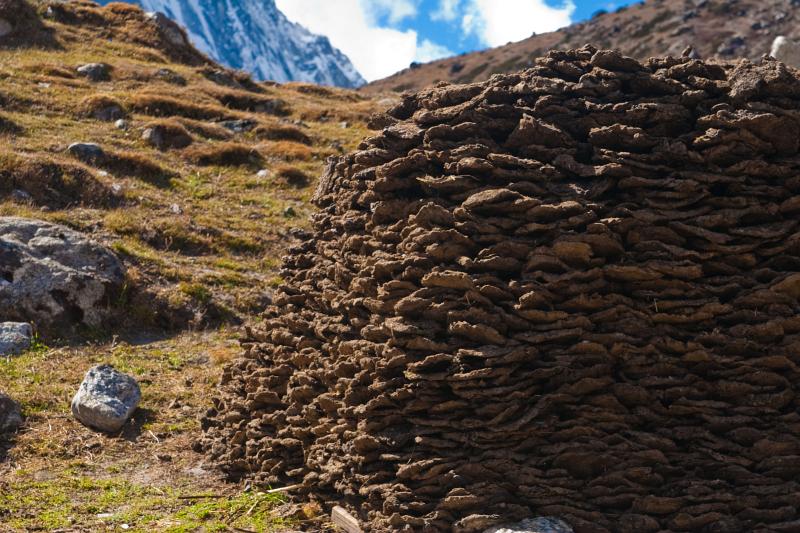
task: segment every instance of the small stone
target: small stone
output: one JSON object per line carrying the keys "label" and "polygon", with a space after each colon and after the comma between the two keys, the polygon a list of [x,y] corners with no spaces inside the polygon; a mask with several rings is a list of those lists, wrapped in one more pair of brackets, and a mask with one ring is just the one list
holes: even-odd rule
{"label": "small stone", "polygon": [[171,462],[172,460],[172,456],[168,454],[156,454],[156,458],[160,461],[165,462]]}
{"label": "small stone", "polygon": [[6,395],[0,392],[0,434],[12,433],[18,429],[22,423],[22,419],[20,407],[16,402]]}
{"label": "small stone", "polygon": [[105,81],[110,78],[111,66],[104,63],[90,63],[81,66],[76,69],[78,73],[92,81]]}
{"label": "small stone", "polygon": [[103,364],[89,370],[72,401],[72,414],[83,424],[99,430],[111,433],[119,431],[124,425],[135,410],[141,398],[141,393],[138,384],[134,378],[119,372],[110,365]]}
{"label": "small stone", "polygon": [[[24,352],[30,348],[32,342],[33,332],[31,325],[27,323],[11,322],[0,323],[0,356],[17,355]],[[5,279],[1,281],[8,283]]]}
{"label": "small stone", "polygon": [[5,19],[0,18],[0,37],[4,37],[12,33],[14,28],[10,22]]}
{"label": "small stone", "polygon": [[184,86],[187,84],[187,80],[182,76],[176,72],[170,69],[162,68],[155,72],[155,77],[169,83],[177,85]]}
{"label": "small stone", "polygon": [[574,533],[572,528],[565,522],[557,518],[547,517],[539,517],[532,519],[527,519],[517,524],[495,527],[487,529],[484,533]]}
{"label": "small stone", "polygon": [[32,196],[28,192],[21,189],[14,189],[11,193],[11,198],[15,203],[24,204],[31,204],[33,200]]}
{"label": "small stone", "polygon": [[101,162],[105,159],[105,154],[102,148],[98,144],[92,143],[73,143],[68,148],[69,153],[78,159],[86,163],[93,164],[97,164]]}
{"label": "small stone", "polygon": [[340,128],[342,129],[346,129],[350,127],[350,126],[349,122],[345,121],[341,121],[343,122],[340,122]]}
{"label": "small stone", "polygon": [[188,46],[188,42],[184,33],[177,24],[170,19],[165,14],[158,12],[148,12],[146,15],[157,27],[159,31],[170,44],[177,47],[183,47]]}
{"label": "small stone", "polygon": [[264,169],[258,171],[257,176],[260,179],[265,179],[269,177],[270,176],[270,172],[268,170]]}
{"label": "small stone", "polygon": [[127,120],[123,119],[119,119],[114,124],[117,129],[122,130],[127,130],[129,126],[129,124]]}
{"label": "small stone", "polygon": [[296,216],[297,214],[295,210],[292,206],[288,206],[284,211],[283,215],[287,218],[291,218]]}
{"label": "small stone", "polygon": [[256,127],[257,123],[255,121],[247,119],[241,119],[237,120],[231,120],[219,122],[221,126],[235,133],[242,133],[247,132],[251,130]]}
{"label": "small stone", "polygon": [[111,185],[111,191],[115,196],[119,196],[123,195],[124,191],[123,187],[121,184],[115,183]]}
{"label": "small stone", "polygon": [[160,150],[165,150],[173,148],[184,148],[192,144],[192,138],[188,133],[181,129],[168,127],[163,125],[155,125],[144,129],[142,136],[142,140],[154,147]]}
{"label": "small stone", "polygon": [[173,214],[179,215],[183,213],[183,211],[181,207],[177,204],[173,204],[169,207]]}

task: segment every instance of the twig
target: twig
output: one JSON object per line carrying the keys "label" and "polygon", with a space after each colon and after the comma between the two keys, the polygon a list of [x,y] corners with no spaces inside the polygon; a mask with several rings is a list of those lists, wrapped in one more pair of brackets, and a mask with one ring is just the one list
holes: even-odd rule
{"label": "twig", "polygon": [[287,492],[301,487],[303,485],[299,484],[295,484],[280,488],[270,489],[266,491],[266,494],[272,494],[276,493]]}

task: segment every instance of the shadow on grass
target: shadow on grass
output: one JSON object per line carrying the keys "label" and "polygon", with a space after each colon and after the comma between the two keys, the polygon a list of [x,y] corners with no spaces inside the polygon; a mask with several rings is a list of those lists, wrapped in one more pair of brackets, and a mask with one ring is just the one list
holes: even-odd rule
{"label": "shadow on grass", "polygon": [[138,408],[122,429],[118,436],[123,439],[130,442],[136,442],[142,434],[144,426],[155,421],[157,417],[154,410],[146,408]]}

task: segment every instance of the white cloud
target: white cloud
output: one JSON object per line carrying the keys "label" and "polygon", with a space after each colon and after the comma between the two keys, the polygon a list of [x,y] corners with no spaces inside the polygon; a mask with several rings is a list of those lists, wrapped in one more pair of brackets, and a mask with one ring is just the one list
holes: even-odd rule
{"label": "white cloud", "polygon": [[[533,33],[542,33],[552,31],[570,24],[576,6],[571,0],[567,0],[562,7],[553,7],[546,4],[544,0],[470,0],[462,17],[462,29],[467,33],[475,33],[485,45],[494,47],[527,38]],[[442,0],[442,8],[449,0]]]}
{"label": "white cloud", "polygon": [[367,2],[362,2],[362,5],[368,9],[370,15],[376,19],[381,16],[387,16],[389,24],[396,24],[407,18],[414,18],[417,14],[417,3],[413,0],[371,0]]}
{"label": "white cloud", "polygon": [[458,9],[462,0],[440,0],[438,9],[430,14],[431,19],[437,21],[444,21],[451,22],[456,20],[458,16]]}
{"label": "white cloud", "polygon": [[413,30],[400,30],[379,25],[379,18],[385,16],[390,24],[394,21],[415,16],[417,7],[417,0],[276,0],[277,7],[291,20],[300,23],[311,31],[328,37],[333,45],[346,54],[366,80],[371,81],[382,78],[408,67],[411,62],[425,60],[447,50],[427,40],[419,41],[417,32]]}
{"label": "white cloud", "polygon": [[446,47],[438,44],[428,39],[423,39],[417,48],[417,52],[415,57],[415,61],[424,63],[447,57],[453,56],[455,54]]}

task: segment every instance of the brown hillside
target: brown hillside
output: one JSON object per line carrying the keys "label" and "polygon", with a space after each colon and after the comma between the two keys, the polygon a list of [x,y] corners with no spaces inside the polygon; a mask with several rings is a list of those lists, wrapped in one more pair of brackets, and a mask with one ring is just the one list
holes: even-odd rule
{"label": "brown hillside", "polygon": [[[378,104],[354,92],[295,84],[257,84],[246,75],[221,68],[182,41],[182,30],[126,4],[103,7],[86,1],[48,2],[0,0],[0,18],[11,32],[0,38],[0,216],[25,217],[63,224],[112,249],[128,270],[124,293],[114,305],[120,320],[99,330],[76,331],[73,339],[57,339],[44,330],[33,349],[15,358],[0,358],[0,390],[21,404],[24,424],[16,435],[0,435],[0,531],[234,531],[279,531],[297,523],[271,514],[281,497],[222,482],[189,446],[200,434],[199,417],[206,411],[223,363],[237,353],[235,324],[250,321],[265,307],[273,287],[281,283],[279,262],[297,228],[307,227],[312,193],[328,157],[353,149],[367,133],[366,120]],[[139,380],[143,402],[119,434],[107,435],[88,430],[70,415],[70,401],[88,367],[107,362]],[[98,144],[106,155],[98,160],[80,161],[67,148],[77,142]],[[79,67],[94,63],[105,71],[93,79],[78,72]]]}
{"label": "brown hillside", "polygon": [[486,80],[493,74],[511,72],[532,66],[534,58],[545,55],[549,49],[571,49],[590,43],[603,48],[612,48],[639,59],[662,55],[679,55],[688,46],[693,46],[700,57],[728,59],[743,57],[755,59],[768,52],[775,35],[800,36],[798,2],[791,0],[695,0],[677,1],[651,0],[620,9],[616,12],[596,16],[592,20],[575,24],[555,32],[532,36],[525,40],[500,47],[441,60],[405,70],[387,78],[367,85],[364,90],[372,92],[417,90],[440,82],[467,83]]}

